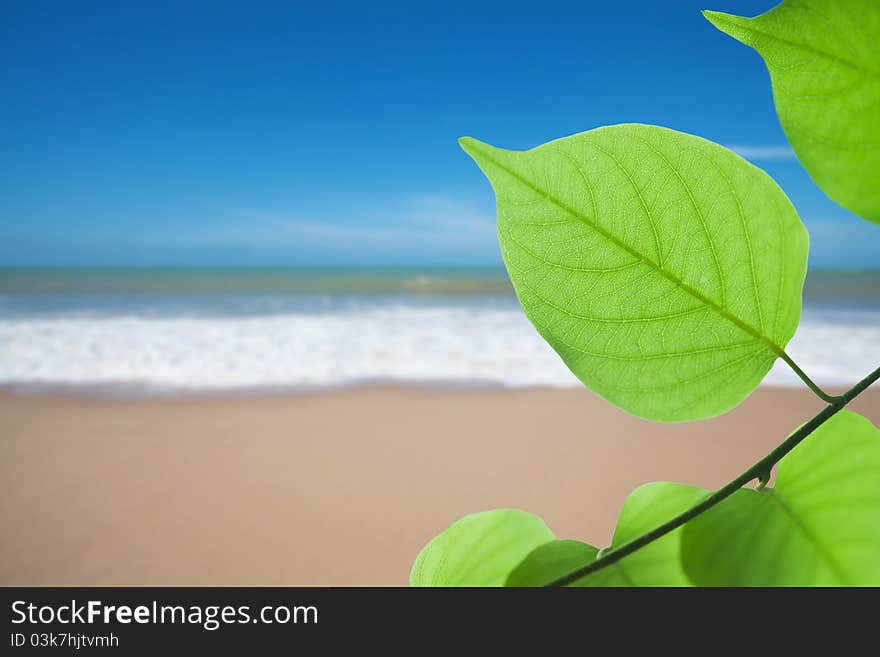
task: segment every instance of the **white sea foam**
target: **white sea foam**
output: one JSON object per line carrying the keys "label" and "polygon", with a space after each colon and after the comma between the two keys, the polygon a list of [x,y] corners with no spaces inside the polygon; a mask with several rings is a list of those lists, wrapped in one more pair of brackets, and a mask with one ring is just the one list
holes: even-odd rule
{"label": "white sea foam", "polygon": [[[258,388],[320,388],[374,381],[420,382],[444,385],[485,384],[508,386],[577,386],[577,381],[535,331],[516,306],[483,309],[477,306],[408,307],[404,305],[363,310],[226,317],[72,316],[0,319],[0,384],[8,387],[83,386],[95,389],[157,393],[173,391],[214,392]],[[880,315],[852,317],[832,313],[807,315],[788,351],[821,385],[848,385],[880,361]],[[777,364],[765,381],[776,385],[801,385],[785,365]]]}

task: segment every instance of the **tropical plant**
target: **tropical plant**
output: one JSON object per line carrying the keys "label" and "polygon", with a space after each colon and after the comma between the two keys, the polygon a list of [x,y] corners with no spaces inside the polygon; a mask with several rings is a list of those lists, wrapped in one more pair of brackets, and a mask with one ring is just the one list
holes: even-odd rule
{"label": "tropical plant", "polygon": [[[624,503],[610,546],[601,550],[578,541],[558,540],[539,517],[517,510],[489,510],[459,519],[425,546],[412,567],[411,584],[419,586],[595,586],[880,585],[880,429],[844,407],[880,377],[880,367],[841,396],[825,393],[784,351],[799,324],[809,242],[807,231],[784,192],[767,174],[722,146],[691,135],[656,126],[629,124],[598,128],[520,152],[500,149],[466,137],[459,142],[491,181],[497,199],[499,243],[521,307],[541,335],[586,386],[628,412],[653,421],[692,421],[725,413],[747,398],[779,358],[828,406],[747,471],[715,492],[676,483],[650,483],[635,490]],[[831,198],[870,221],[880,221],[880,4],[871,0],[789,0],[753,20],[710,11],[704,15],[720,29],[757,50],[768,65],[779,119],[799,159],[815,181]],[[774,486],[767,486],[777,465]]]}

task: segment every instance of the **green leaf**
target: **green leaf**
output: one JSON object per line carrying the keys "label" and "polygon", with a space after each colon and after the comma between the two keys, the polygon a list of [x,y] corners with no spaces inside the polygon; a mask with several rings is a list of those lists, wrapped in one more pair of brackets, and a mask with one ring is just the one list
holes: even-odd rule
{"label": "green leaf", "polygon": [[[574,583],[574,586],[647,586],[651,587],[690,586],[690,581],[682,569],[680,559],[681,527],[652,542],[617,562]],[[638,488],[629,495],[620,514],[611,547],[617,547],[661,525],[699,502],[709,492],[702,489],[677,483],[656,482],[644,485]]]}
{"label": "green leaf", "polygon": [[686,524],[682,539],[683,567],[695,584],[705,586],[793,586],[880,585],[880,432],[866,419],[852,412],[840,411],[780,461],[774,489],[754,490],[744,489]]}
{"label": "green leaf", "polygon": [[599,551],[596,547],[574,540],[556,540],[537,547],[508,576],[505,586],[512,587],[533,587],[542,586],[574,570],[595,560]]}
{"label": "green leaf", "polygon": [[499,240],[506,265],[525,315],[585,385],[629,412],[652,420],[681,421],[716,416],[736,406],[759,384],[794,333],[799,320],[809,236],[787,197],[770,177],[729,150],[700,138],[660,127],[632,124],[599,128],[521,152],[499,149],[466,137],[459,141],[490,179],[496,194]]}
{"label": "green leaf", "polygon": [[864,218],[880,224],[880,46],[880,3],[875,0],[787,0],[766,13],[751,19],[718,12],[703,12],[707,19],[720,30],[758,51],[764,60],[770,73],[777,113],[796,154],[815,182],[833,199]]}
{"label": "green leaf", "polygon": [[[570,585],[576,587],[689,586],[690,582],[680,565],[680,541],[681,529],[677,529],[649,544],[617,562],[582,578]],[[650,483],[635,490],[628,497],[619,516],[611,547],[617,547],[661,525],[692,506],[709,493],[702,489],[675,483]],[[513,571],[507,581],[507,586],[543,586],[595,560],[600,553],[595,547],[576,541],[558,540],[537,547]]]}
{"label": "green leaf", "polygon": [[503,586],[509,573],[535,548],[554,539],[554,535],[539,517],[517,510],[499,509],[464,516],[428,543],[419,554],[414,563],[410,576],[411,586]]}

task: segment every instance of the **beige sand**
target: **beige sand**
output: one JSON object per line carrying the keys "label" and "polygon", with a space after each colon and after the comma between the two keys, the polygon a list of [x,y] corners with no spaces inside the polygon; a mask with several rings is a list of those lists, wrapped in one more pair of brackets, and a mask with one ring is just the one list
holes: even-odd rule
{"label": "beige sand", "polygon": [[[495,507],[519,507],[542,515],[558,535],[607,545],[617,512],[628,492],[642,483],[665,479],[715,487],[743,470],[822,406],[805,392],[763,388],[738,409],[723,418],[686,425],[657,425],[630,417],[585,390],[454,392],[380,388],[280,398],[122,402],[0,396],[0,585],[278,585],[405,584],[414,555],[428,539],[462,514]],[[880,424],[880,391],[870,390],[853,407]]]}

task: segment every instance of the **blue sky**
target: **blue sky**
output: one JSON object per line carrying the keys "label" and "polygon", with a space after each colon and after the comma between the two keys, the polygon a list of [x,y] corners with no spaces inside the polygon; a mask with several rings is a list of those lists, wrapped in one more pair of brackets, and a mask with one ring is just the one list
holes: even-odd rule
{"label": "blue sky", "polygon": [[633,121],[665,125],[736,147],[771,174],[787,192],[812,232],[812,266],[880,266],[876,229],[825,198],[792,156],[773,109],[769,80],[759,56],[710,27],[698,11],[704,7],[755,15],[771,7],[773,1],[577,2],[308,3],[222,2],[49,2],[0,0],[0,265],[434,265],[497,265],[500,261],[494,234],[494,201],[488,184],[455,141],[465,133],[508,148],[524,148],[601,125]]}

